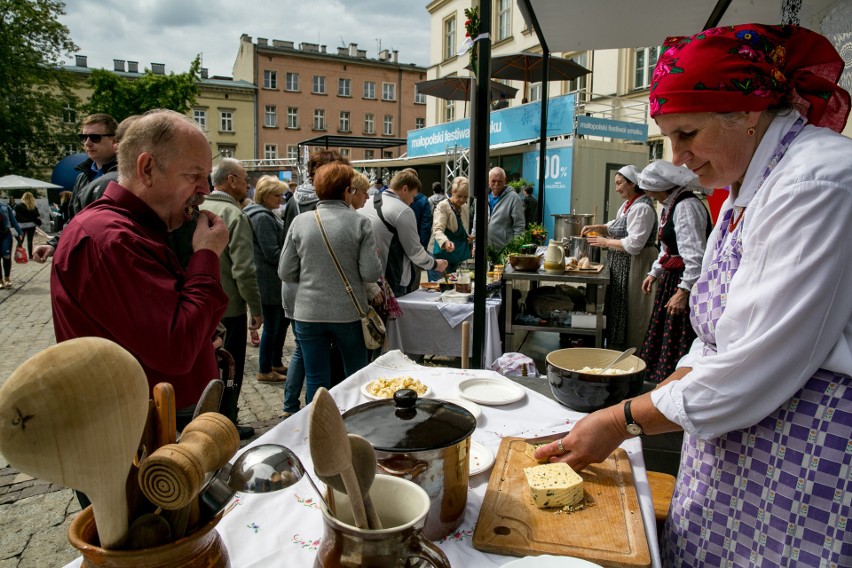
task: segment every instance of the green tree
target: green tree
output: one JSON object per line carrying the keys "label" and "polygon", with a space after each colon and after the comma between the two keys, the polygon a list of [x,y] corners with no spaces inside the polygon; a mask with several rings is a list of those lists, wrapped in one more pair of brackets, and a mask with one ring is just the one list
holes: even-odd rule
{"label": "green tree", "polygon": [[152,109],[163,108],[186,113],[195,102],[198,92],[198,82],[200,78],[201,61],[199,55],[193,61],[188,72],[179,74],[171,73],[167,75],[155,74],[149,69],[138,79],[125,78],[111,71],[99,69],[93,70],[88,80],[89,86],[94,90],[89,102],[85,107],[87,113],[101,112],[109,114],[119,121],[132,115],[140,114]]}
{"label": "green tree", "polygon": [[64,145],[74,142],[73,133],[76,129],[72,114],[67,114],[68,123],[63,122],[64,109],[77,107],[77,99],[72,90],[73,77],[60,69],[61,61],[78,49],[69,37],[69,29],[57,20],[64,12],[64,3],[59,0],[0,0],[0,134],[0,175],[14,174],[36,176],[41,176],[62,157]]}

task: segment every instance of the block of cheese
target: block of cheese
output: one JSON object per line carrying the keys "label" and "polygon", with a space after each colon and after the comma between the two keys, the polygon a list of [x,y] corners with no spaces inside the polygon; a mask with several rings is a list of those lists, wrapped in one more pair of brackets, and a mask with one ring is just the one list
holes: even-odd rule
{"label": "block of cheese", "polygon": [[540,509],[571,506],[581,503],[584,497],[583,480],[570,466],[562,462],[556,462],[530,467],[524,469],[527,481],[534,504]]}
{"label": "block of cheese", "polygon": [[537,449],[542,446],[547,444],[543,443],[539,444],[532,444],[528,443],[526,447],[525,453],[530,459],[539,463],[547,463],[548,458],[540,459],[536,459],[534,454]]}

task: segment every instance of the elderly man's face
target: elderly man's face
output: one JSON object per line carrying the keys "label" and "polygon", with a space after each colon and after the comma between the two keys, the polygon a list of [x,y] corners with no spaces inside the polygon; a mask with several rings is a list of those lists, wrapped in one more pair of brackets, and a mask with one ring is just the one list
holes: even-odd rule
{"label": "elderly man's face", "polygon": [[154,209],[170,231],[177,229],[185,222],[192,220],[193,210],[199,206],[209,192],[208,177],[211,172],[212,156],[208,142],[200,131],[187,127],[176,133],[176,146],[182,149],[168,157],[154,158],[155,164],[153,168],[147,202]]}
{"label": "elderly man's face", "polygon": [[489,186],[491,190],[492,194],[496,196],[502,193],[506,186],[506,179],[505,174],[498,171],[490,173],[489,180]]}

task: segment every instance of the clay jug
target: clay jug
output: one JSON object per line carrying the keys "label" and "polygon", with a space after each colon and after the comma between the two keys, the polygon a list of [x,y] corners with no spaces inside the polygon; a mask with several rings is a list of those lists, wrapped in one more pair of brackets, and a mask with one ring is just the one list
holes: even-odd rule
{"label": "clay jug", "polygon": [[421,560],[436,568],[450,568],[450,563],[442,551],[425,537],[422,530],[430,507],[430,499],[425,490],[411,481],[387,475],[377,475],[370,490],[370,495],[384,529],[378,530],[359,529],[355,525],[347,496],[334,490],[330,499],[335,510],[334,516],[325,507],[321,507],[325,529],[323,538],[314,564],[314,568],[359,568],[366,565],[375,568],[401,568],[413,565],[420,565]]}
{"label": "clay jug", "polygon": [[82,568],[158,568],[167,566],[171,568],[230,568],[229,557],[224,543],[215,528],[221,518],[220,514],[205,525],[177,541],[156,547],[136,550],[103,549],[99,546],[92,508],[90,505],[76,516],[69,527],[68,536],[69,541],[83,556]]}
{"label": "clay jug", "polygon": [[553,274],[563,274],[565,269],[565,251],[558,241],[551,240],[546,250],[544,258],[544,269],[546,273]]}

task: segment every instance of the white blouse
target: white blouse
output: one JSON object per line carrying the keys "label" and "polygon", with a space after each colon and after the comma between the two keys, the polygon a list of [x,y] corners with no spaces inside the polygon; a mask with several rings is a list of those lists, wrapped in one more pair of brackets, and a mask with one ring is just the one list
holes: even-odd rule
{"label": "white blouse", "polygon": [[[625,252],[634,256],[639,254],[644,247],[654,227],[656,219],[656,211],[649,203],[636,201],[626,212],[627,217],[626,226],[628,236],[619,240]],[[616,218],[608,222],[605,226],[609,227],[619,218],[625,215],[624,210],[628,203],[626,200],[620,208]]]}
{"label": "white blouse", "polygon": [[[706,208],[700,200],[690,198],[680,202],[677,207],[674,214],[675,231],[677,236],[678,255],[683,259],[685,268],[677,287],[689,292],[701,273],[701,264],[707,241],[706,236],[707,232],[708,216]],[[664,270],[660,263],[660,259],[668,252],[666,245],[661,242],[660,253],[648,273],[658,279],[663,274]],[[664,207],[670,207],[673,200],[678,194],[674,191],[664,203]]]}
{"label": "white blouse", "polygon": [[[735,204],[729,196],[719,217],[720,224],[726,210],[734,206],[748,206],[742,221],[743,256],[738,270],[731,281],[725,310],[716,326],[716,353],[704,354],[705,347],[699,339],[678,365],[693,368],[688,375],[652,392],[652,402],[661,413],[691,434],[701,438],[713,438],[727,432],[749,427],[769,415],[800,390],[819,368],[852,376],[852,249],[848,245],[848,233],[852,215],[852,140],[827,129],[806,126],[756,194],[755,187],[783,135],[788,131],[799,114],[774,119],[752,159]],[[705,269],[711,259],[719,233],[718,225],[711,235],[704,261]]]}

